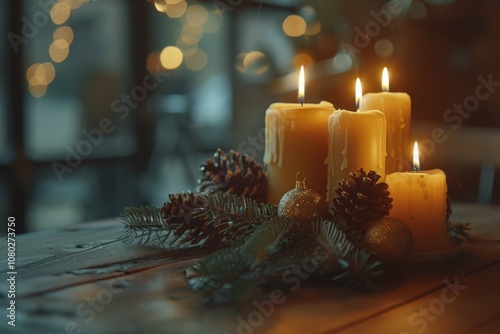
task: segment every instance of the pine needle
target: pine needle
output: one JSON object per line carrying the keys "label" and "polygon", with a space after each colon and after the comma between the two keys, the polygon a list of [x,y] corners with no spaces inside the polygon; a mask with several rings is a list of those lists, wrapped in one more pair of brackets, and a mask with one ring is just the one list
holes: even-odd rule
{"label": "pine needle", "polygon": [[172,230],[167,226],[162,217],[161,210],[155,207],[148,206],[144,207],[127,207],[120,216],[120,220],[125,226],[125,232],[121,238],[130,243],[143,245],[165,247],[169,246],[174,242],[171,240],[167,241],[171,235]]}

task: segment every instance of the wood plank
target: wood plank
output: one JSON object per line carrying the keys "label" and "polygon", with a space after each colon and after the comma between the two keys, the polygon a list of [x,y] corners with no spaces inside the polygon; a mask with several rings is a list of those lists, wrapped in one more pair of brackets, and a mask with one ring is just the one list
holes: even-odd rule
{"label": "wood plank", "polygon": [[438,289],[402,306],[339,332],[344,334],[353,333],[366,333],[370,332],[379,333],[430,333],[468,333],[479,328],[485,323],[500,316],[500,308],[499,304],[500,296],[499,282],[500,278],[500,260],[496,263],[484,269],[459,278],[453,289],[447,284],[442,284]]}
{"label": "wood plank", "polygon": [[[252,300],[233,307],[207,307],[202,305],[199,296],[187,290],[182,271],[192,265],[203,252],[188,250],[174,252],[112,242],[122,231],[122,226],[114,219],[101,224],[91,224],[85,227],[48,233],[34,233],[19,237],[19,247],[24,250],[21,267],[27,273],[18,275],[19,292],[25,296],[19,299],[17,332],[30,333],[48,332],[63,333],[66,325],[76,323],[83,333],[135,333],[139,332],[162,333],[234,333],[241,329],[241,321],[247,321],[257,309]],[[487,287],[498,281],[498,277],[488,271],[494,266],[497,270],[500,257],[500,230],[495,222],[500,213],[497,208],[478,206],[463,206],[458,205],[454,215],[472,223],[475,243],[467,246],[467,252],[450,262],[439,266],[415,268],[393,268],[377,282],[381,291],[375,292],[354,287],[345,289],[317,283],[302,284],[300,289],[292,291],[290,282],[280,287],[284,294],[285,302],[275,306],[272,314],[256,326],[247,327],[255,333],[327,333],[350,329],[380,319],[387,327],[384,333],[393,328],[392,321],[398,324],[398,319],[386,318],[394,312],[401,318],[400,310],[406,310],[406,320],[412,313],[405,307],[425,305],[418,302],[440,293],[444,279],[453,280],[456,275],[460,281],[478,275],[477,284]],[[121,292],[111,294],[112,300],[88,322],[90,315],[88,307],[89,299],[106,296],[111,291],[118,291],[120,286],[115,285],[120,275],[130,282]],[[488,329],[491,323],[496,324],[495,313],[487,314],[476,322],[476,329]],[[257,304],[270,297],[270,290],[255,298]],[[457,299],[456,306],[472,299],[463,298],[468,289]],[[488,292],[482,290],[476,295],[488,297]],[[10,329],[2,323],[0,329]],[[1,291],[6,291],[3,285],[0,281]],[[463,307],[475,307],[466,303]],[[71,253],[66,249],[73,246]]]}
{"label": "wood plank", "polygon": [[[64,317],[68,310],[75,310],[83,301],[94,296],[115,278],[91,282],[47,293],[41,297],[23,299],[23,305],[20,310],[32,321],[39,321],[38,326],[42,326],[44,319],[52,319],[45,325],[49,331],[59,328],[69,321],[80,320],[82,328],[94,333],[105,333],[106,326],[112,324],[122,331],[140,325],[141,329],[154,330],[175,324],[176,332],[183,332],[187,329],[200,332],[209,329],[215,332],[237,332],[239,324],[238,318],[247,320],[249,315],[257,309],[251,301],[238,306],[238,308],[225,307],[209,308],[203,307],[199,296],[187,291],[182,271],[196,261],[192,259],[170,263],[134,274],[130,287],[111,304],[102,313],[103,317],[88,324],[73,311]],[[275,312],[256,329],[254,333],[302,333],[306,330],[316,333],[336,331],[353,325],[359,322],[403,306],[442,287],[444,277],[452,280],[455,276],[481,269],[477,266],[491,261],[475,254],[464,254],[463,258],[436,268],[407,268],[399,269],[379,282],[381,291],[375,292],[357,288],[343,289],[326,285],[320,288],[309,285],[305,285],[295,292],[282,288],[286,300],[283,304],[275,306]],[[269,296],[269,292],[255,298],[260,303]],[[126,320],[119,320],[124,314],[128,314]]]}

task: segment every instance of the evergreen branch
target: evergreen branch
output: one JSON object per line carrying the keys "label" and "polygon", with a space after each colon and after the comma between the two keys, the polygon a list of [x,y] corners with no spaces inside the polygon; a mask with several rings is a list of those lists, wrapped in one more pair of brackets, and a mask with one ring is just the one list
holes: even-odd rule
{"label": "evergreen branch", "polygon": [[165,245],[170,245],[174,242],[166,242],[171,235],[172,230],[167,226],[162,217],[161,210],[155,207],[148,206],[144,207],[127,207],[120,216],[120,220],[125,226],[125,232],[121,238],[130,243],[144,245],[165,247]]}
{"label": "evergreen branch", "polygon": [[252,269],[256,267],[256,266],[278,250],[278,246],[284,236],[298,224],[290,218],[277,217],[260,226],[249,236],[247,240],[242,246],[242,250],[247,255],[247,260],[250,264]]}
{"label": "evergreen branch", "polygon": [[[186,279],[190,287],[195,291],[201,292],[212,302],[233,302],[248,297],[250,293],[254,293],[261,285],[280,278],[284,272],[294,266],[303,267],[307,261],[310,268],[311,263],[321,270],[314,274],[319,275],[327,272],[333,276],[333,280],[348,283],[364,283],[373,288],[370,278],[380,273],[379,266],[381,262],[370,262],[370,254],[352,244],[341,229],[331,221],[321,220],[309,225],[304,226],[289,218],[276,217],[257,227],[249,237],[237,247],[216,252],[196,264],[186,272]],[[323,255],[319,250],[323,250]]]}
{"label": "evergreen branch", "polygon": [[380,262],[376,261],[371,263],[369,262],[371,254],[357,247],[347,238],[345,233],[334,223],[327,220],[319,221],[312,224],[309,230],[311,236],[324,251],[326,256],[317,256],[317,260],[322,262],[323,273],[329,271],[335,272],[340,269],[342,272],[333,278],[336,280],[346,280],[347,284],[354,282],[363,282],[373,288],[373,285],[369,279],[371,277],[382,273],[378,269]]}
{"label": "evergreen branch", "polygon": [[294,224],[290,219],[276,217],[267,223],[258,227],[240,247],[222,250],[215,253],[201,260],[192,267],[186,271],[186,279],[190,287],[195,291],[201,292],[208,297],[211,302],[223,303],[243,299],[253,293],[263,284],[267,281],[270,275],[266,261],[277,249],[282,237],[289,231]]}
{"label": "evergreen branch", "polygon": [[194,217],[206,216],[206,224],[212,225],[219,230],[220,233],[226,237],[226,240],[231,240],[241,236],[249,235],[259,225],[263,222],[277,216],[277,210],[276,206],[260,203],[248,198],[219,192],[214,194],[200,194],[200,200],[204,203],[204,207],[195,209],[194,213]]}

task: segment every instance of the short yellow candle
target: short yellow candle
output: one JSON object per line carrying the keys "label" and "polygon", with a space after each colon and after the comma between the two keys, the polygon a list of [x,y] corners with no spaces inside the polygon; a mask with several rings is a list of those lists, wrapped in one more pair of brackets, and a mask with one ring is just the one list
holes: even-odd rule
{"label": "short yellow candle", "polygon": [[384,68],[382,79],[382,88],[383,92],[375,93],[368,93],[364,95],[360,107],[360,111],[365,111],[374,109],[382,111],[385,115],[387,123],[387,146],[386,169],[387,174],[399,171],[408,170],[404,168],[405,157],[410,147],[411,102],[410,96],[406,93],[398,92],[389,92],[389,78],[387,68]]}
{"label": "short yellow candle", "polygon": [[[373,170],[382,176],[380,181],[384,181],[385,175],[386,137],[386,122],[384,114],[380,111],[376,110],[361,112],[355,112],[344,110],[335,110],[329,118],[328,157],[328,189],[327,200],[329,201],[334,195],[334,189],[338,186],[341,179],[349,179],[349,173],[361,168],[366,171]],[[358,78],[356,88],[357,102],[361,97],[361,85]]]}
{"label": "short yellow candle", "polygon": [[[294,187],[297,171],[307,179],[308,187],[317,191],[324,196],[326,195],[327,171],[324,163],[328,153],[328,118],[335,109],[331,103],[324,101],[318,104],[302,103],[274,103],[266,110],[266,140],[264,162],[267,166],[267,203],[278,204],[282,196]],[[303,101],[304,96],[303,91],[303,69],[301,79],[299,79],[299,101]]]}
{"label": "short yellow candle", "polygon": [[429,252],[446,250],[452,247],[449,234],[445,223],[447,206],[446,200],[447,194],[446,175],[442,170],[436,169],[425,171],[419,171],[418,150],[418,146],[415,142],[414,151],[414,160],[415,172],[398,172],[386,175],[386,182],[389,186],[390,195],[393,199],[393,207],[390,211],[390,216],[401,220],[409,227],[413,234],[413,252]]}

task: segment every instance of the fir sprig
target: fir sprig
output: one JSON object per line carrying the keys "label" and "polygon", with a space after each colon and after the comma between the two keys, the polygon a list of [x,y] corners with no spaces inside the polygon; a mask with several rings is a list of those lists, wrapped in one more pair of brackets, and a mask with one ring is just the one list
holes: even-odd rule
{"label": "fir sprig", "polygon": [[122,236],[122,239],[128,242],[137,244],[164,247],[171,245],[176,240],[168,240],[171,235],[172,230],[168,227],[163,219],[160,209],[155,207],[147,206],[145,207],[127,207],[120,216],[120,220],[125,226],[125,232]]}
{"label": "fir sprig", "polygon": [[220,233],[226,237],[226,241],[234,240],[239,237],[244,237],[254,231],[257,226],[277,216],[277,206],[257,202],[249,198],[219,192],[211,195],[205,194],[201,194],[199,198],[204,203],[203,207],[195,209],[194,213],[194,217],[206,217],[204,222],[208,225],[212,225],[218,229]]}
{"label": "fir sprig", "polygon": [[369,278],[378,273],[379,262],[369,262],[370,254],[358,248],[348,240],[346,236],[333,222],[325,220],[314,223],[307,228],[292,219],[284,218],[275,218],[257,227],[241,246],[215,253],[202,260],[187,271],[186,278],[189,285],[193,290],[202,292],[211,302],[230,302],[240,300],[248,295],[246,291],[254,291],[261,285],[280,279],[285,271],[294,266],[302,267],[308,261],[310,266],[314,265],[316,276],[328,274],[335,280],[339,280],[346,283],[357,282],[363,282],[371,286]]}
{"label": "fir sprig", "polygon": [[[252,233],[256,227],[269,220],[277,217],[277,207],[272,205],[257,202],[245,197],[220,192],[213,194],[199,194],[197,198],[203,203],[203,207],[195,208],[190,219],[197,219],[200,224],[213,225],[220,235],[221,242],[231,246],[242,244],[246,237]],[[162,215],[161,209],[149,206],[145,207],[130,207],[125,209],[120,218],[125,227],[125,233],[122,237],[125,241],[144,245],[164,247],[175,246],[179,247],[188,243],[193,238],[199,239],[197,235],[193,236],[192,230],[188,230],[183,233],[177,233],[181,230],[177,224],[167,224]],[[190,246],[200,246],[204,245],[205,240],[203,239]]]}

